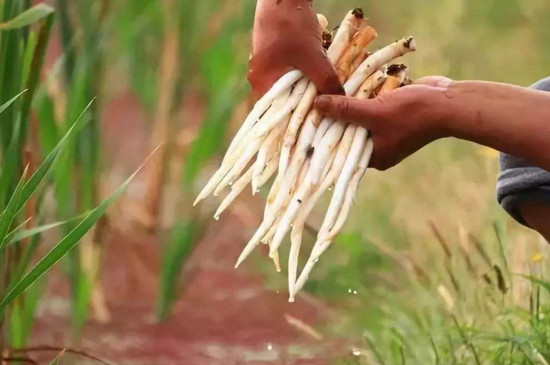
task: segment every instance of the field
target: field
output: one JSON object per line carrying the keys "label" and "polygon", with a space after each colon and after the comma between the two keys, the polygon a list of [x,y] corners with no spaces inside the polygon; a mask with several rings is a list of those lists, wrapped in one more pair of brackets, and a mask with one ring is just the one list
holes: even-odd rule
{"label": "field", "polygon": [[[0,207],[0,352],[7,363],[96,363],[94,356],[110,364],[550,364],[550,292],[548,246],[537,234],[511,220],[494,199],[499,152],[453,139],[439,140],[387,172],[368,171],[344,231],[320,261],[306,287],[294,304],[286,303],[286,273],[276,273],[271,263],[258,253],[237,272],[231,266],[259,222],[267,189],[258,198],[245,193],[219,222],[212,220],[215,198],[194,209],[191,202],[222,159],[225,149],[252,105],[246,75],[255,0],[158,1],[144,0],[58,0],[54,1],[0,0]],[[315,7],[335,26],[350,8],[360,6],[380,35],[373,50],[410,33],[415,36],[419,50],[406,57],[414,78],[426,75],[445,75],[455,79],[482,79],[526,86],[548,75],[550,61],[549,2],[545,0],[438,0],[316,0]],[[313,230],[321,225],[326,199],[307,223]],[[306,235],[306,246],[310,249],[315,237]]]}

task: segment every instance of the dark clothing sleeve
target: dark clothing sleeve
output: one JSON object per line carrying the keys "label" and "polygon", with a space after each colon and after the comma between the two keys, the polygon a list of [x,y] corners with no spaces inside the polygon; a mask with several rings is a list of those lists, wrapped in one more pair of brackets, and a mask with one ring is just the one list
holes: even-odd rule
{"label": "dark clothing sleeve", "polygon": [[[500,172],[497,184],[497,198],[502,207],[515,219],[523,225],[527,225],[521,214],[519,207],[524,202],[530,200],[534,200],[546,202],[550,205],[550,172],[530,164],[522,158],[502,153],[500,154]],[[550,92],[550,77],[536,83],[531,86],[532,89],[546,91]]]}

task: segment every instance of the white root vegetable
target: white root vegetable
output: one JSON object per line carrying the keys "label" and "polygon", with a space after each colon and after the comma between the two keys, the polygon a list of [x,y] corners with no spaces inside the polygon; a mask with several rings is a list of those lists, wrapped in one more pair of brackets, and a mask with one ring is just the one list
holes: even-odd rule
{"label": "white root vegetable", "polygon": [[304,76],[302,72],[297,70],[293,70],[282,76],[262,98],[256,102],[252,110],[247,117],[232,141],[226,153],[226,156],[231,154],[236,146],[241,142],[244,135],[258,122],[260,118],[272,104],[275,99],[289,91],[294,84]]}
{"label": "white root vegetable", "polygon": [[332,124],[334,120],[329,117],[324,117],[320,124],[319,125],[315,133],[312,145],[315,149],[318,146],[327,131]]}
{"label": "white root vegetable", "polygon": [[[264,217],[264,220],[256,232],[248,243],[237,261],[236,267],[247,257],[258,244],[263,236],[273,223],[275,214],[285,207],[289,200],[291,190],[296,180],[297,176],[311,146],[311,143],[315,135],[316,127],[323,117],[314,109],[307,118],[304,124],[288,170],[279,186],[277,195],[270,210],[270,214]],[[398,57],[408,52],[415,50],[414,38],[408,37],[395,42],[374,53],[364,61],[344,85],[347,96],[355,93],[368,77],[385,64]]]}
{"label": "white root vegetable", "polygon": [[307,79],[302,79],[297,83],[283,108],[279,108],[270,118],[263,118],[262,123],[258,123],[251,129],[249,138],[255,139],[264,136],[294,111],[304,94],[308,85]]}
{"label": "white root vegetable", "polygon": [[[226,186],[231,184],[242,172],[251,159],[262,146],[269,130],[265,129],[266,133],[255,135],[255,130],[263,128],[263,126],[273,122],[275,120],[279,123],[290,113],[293,106],[301,96],[307,84],[300,80],[290,92],[284,93],[279,96],[273,101],[272,108],[267,112],[265,117],[258,123],[249,132],[244,135],[243,139],[235,149],[231,156],[224,159],[220,168],[223,171],[228,171],[222,179],[214,191],[214,196]],[[277,124],[271,124],[274,128]]]}
{"label": "white root vegetable", "polygon": [[[301,127],[307,115],[310,110],[314,100],[317,95],[317,91],[314,84],[310,83],[302,99],[298,105],[290,121],[284,136],[281,150],[279,168],[280,174],[285,174],[290,162],[290,156],[291,150],[296,142],[299,128]],[[338,30],[327,52],[327,56],[332,63],[336,64],[342,56],[349,44],[350,40],[363,22],[363,15],[359,8],[347,13]]]}
{"label": "white root vegetable", "polygon": [[310,257],[303,269],[291,292],[292,301],[297,292],[303,287],[320,256],[327,249],[337,233],[342,229],[353,204],[354,198],[361,180],[368,166],[373,150],[373,144],[371,138],[367,142],[363,151],[361,159],[351,181],[346,193],[346,198],[343,206],[334,226],[328,235],[318,238]]}
{"label": "white root vegetable", "polygon": [[232,185],[249,163],[253,157],[259,149],[263,141],[262,139],[255,139],[249,143],[249,145],[238,158],[236,161],[233,161],[231,166],[227,166],[228,173],[221,179],[213,194],[216,195],[224,188],[229,185]]}
{"label": "white root vegetable", "polygon": [[[234,155],[241,155],[247,149],[247,154],[254,155],[245,141],[248,139],[253,139],[260,138],[270,131],[276,125],[287,115],[291,113],[298,107],[302,99],[311,99],[308,103],[303,103],[301,109],[307,111],[305,106],[311,107],[313,101],[316,94],[315,88],[313,84],[308,85],[306,79],[298,81],[285,107],[267,120],[262,119],[262,123],[255,123],[246,131],[242,133],[238,141],[231,143],[234,147],[229,150],[224,161],[226,164],[223,169],[215,174],[216,182],[223,181],[223,185],[230,183],[238,173],[238,169],[232,167],[234,172],[224,178],[224,176],[231,167],[226,165],[235,164],[235,159]],[[362,13],[359,17],[357,12],[350,12],[344,20],[328,52],[329,59],[337,59],[341,56],[358,26],[362,20]],[[276,89],[277,93],[269,91],[267,101],[273,101],[275,95],[279,96],[285,94],[279,90],[287,84],[282,84]],[[208,195],[212,189],[209,182],[199,197],[196,202]],[[317,125],[321,117],[315,110],[311,113],[311,121]],[[243,168],[243,159],[241,159],[238,167]],[[303,97],[307,94],[307,98]]]}
{"label": "white root vegetable", "polygon": [[320,14],[317,14],[317,19],[320,26],[323,31],[326,31],[328,28],[329,23],[327,18],[322,14],[318,13]]}
{"label": "white root vegetable", "polygon": [[327,159],[331,155],[338,145],[347,125],[343,123],[334,123],[330,121],[328,122],[332,124],[329,128],[317,146],[311,162],[310,169],[308,173],[310,183],[314,185],[318,184],[326,164]]}
{"label": "white root vegetable", "polygon": [[364,18],[362,10],[358,8],[347,13],[339,27],[332,41],[332,43],[327,52],[328,58],[335,64],[343,54],[349,44],[350,39],[354,36],[362,23]]}
{"label": "white root vegetable", "polygon": [[352,142],[356,127],[352,126],[347,129],[337,150],[332,156],[328,165],[330,167],[325,175],[321,184],[314,192],[308,201],[300,207],[293,225],[291,233],[291,247],[289,252],[288,269],[289,301],[294,301],[294,296],[295,290],[294,288],[297,274],[299,253],[301,244],[304,226],[308,216],[318,200],[322,195],[334,182],[340,172]]}
{"label": "white root vegetable", "polygon": [[373,152],[373,143],[371,138],[367,142],[360,161],[351,179],[348,187],[346,193],[343,205],[332,228],[329,231],[326,236],[322,237],[322,241],[332,241],[335,237],[342,229],[348,216],[354,201],[359,185],[359,184],[367,169]]}
{"label": "white root vegetable", "polygon": [[[312,184],[317,184],[321,177],[321,173],[323,170],[327,155],[331,154],[338,144],[346,126],[343,122],[333,123],[332,119],[326,118],[322,121],[328,125],[333,124],[328,129],[326,133],[318,144],[316,150],[316,152],[313,157],[309,174]],[[359,89],[356,95],[356,98],[361,99],[365,99],[369,98],[374,89],[381,85],[385,78],[383,71],[377,71],[366,79]],[[361,136],[357,136],[356,138],[361,138]]]}
{"label": "white root vegetable", "polygon": [[[259,243],[269,244],[269,255],[273,260],[277,271],[281,271],[279,249],[287,233],[291,231],[288,264],[289,301],[293,301],[297,292],[302,288],[319,258],[330,246],[336,235],[341,231],[350,212],[361,180],[365,173],[373,152],[373,142],[365,128],[324,116],[312,106],[317,93],[316,86],[296,70],[283,75],[274,85],[254,106],[233,139],[219,167],[197,197],[196,203],[212,193],[217,194],[230,184],[231,189],[215,213],[216,220],[250,182],[253,196],[277,172],[265,205],[263,220],[237,260],[237,268]],[[345,16],[327,52],[327,56],[334,65],[346,95],[361,99],[372,97],[375,89],[383,93],[406,84],[406,66],[392,65],[386,70],[384,66],[394,59],[416,49],[413,37],[403,38],[371,54],[365,48],[377,35],[376,31],[364,22],[362,11],[352,11]],[[335,187],[329,205],[315,243],[303,269],[298,276],[299,256],[306,220],[321,197],[330,187]],[[320,14],[317,19],[322,28],[326,29],[328,21]],[[324,32],[323,42],[330,41]]]}
{"label": "white root vegetable", "polygon": [[366,78],[387,63],[391,62],[391,61],[408,53],[416,50],[416,45],[413,37],[406,37],[395,42],[375,52],[364,60],[350,77],[344,86],[347,94],[351,94],[355,92],[359,86],[363,83]]}
{"label": "white root vegetable", "polygon": [[287,92],[289,92],[291,88],[303,75],[302,71],[294,70],[282,76],[273,86],[255,105],[253,109],[246,119],[234,138],[227,151],[221,166],[214,174],[202,190],[198,195],[193,205],[195,205],[204,198],[210,195],[228,171],[230,166],[234,163],[236,159],[235,154],[237,147],[242,144],[242,141],[252,128],[259,121],[261,116],[266,112],[276,98]]}
{"label": "white root vegetable", "polygon": [[332,226],[340,209],[345,192],[352,174],[353,174],[365,145],[368,132],[363,128],[357,128],[350,151],[345,161],[344,166],[335,186],[333,195],[324,220],[319,232],[324,232],[329,230]]}
{"label": "white root vegetable", "polygon": [[244,174],[233,184],[229,193],[224,199],[218,208],[214,215],[214,219],[218,220],[221,214],[238,196],[250,182],[252,177],[253,169],[254,168],[250,167],[245,174]]}
{"label": "white root vegetable", "polygon": [[[370,138],[366,143],[365,147],[360,150],[361,157],[356,160],[356,155],[353,151],[353,145],[346,159],[343,170],[338,179],[330,205],[321,228],[318,234],[317,239],[309,258],[296,284],[295,288],[296,292],[299,291],[307,280],[311,271],[321,255],[330,245],[334,237],[342,228],[349,213],[359,183],[369,163],[373,148],[373,144]],[[398,71],[396,75],[387,78],[381,88],[380,94],[392,91],[397,88],[407,79],[408,69],[397,66]],[[354,137],[354,144],[360,145],[359,137],[366,139],[368,132],[363,127],[358,127]],[[366,81],[360,88],[368,86]]]}
{"label": "white root vegetable", "polygon": [[[300,187],[298,191],[293,195],[270,245],[270,255],[278,249],[298,211],[302,203],[308,200],[311,194],[319,183],[323,175],[323,172],[327,170],[327,162],[331,155],[338,145],[346,128],[345,123],[333,123],[319,143],[313,155],[304,183],[297,183]],[[369,97],[373,89],[382,83],[384,75],[380,70],[366,80],[357,94],[357,98],[365,99]],[[365,143],[366,131],[363,133],[356,133],[355,139],[350,153],[353,157],[349,163],[346,159],[346,163],[351,164],[351,168],[355,167],[354,157],[358,159]],[[346,172],[346,165],[343,170]]]}
{"label": "white root vegetable", "polygon": [[257,189],[261,188],[273,175],[277,170],[278,164],[278,154],[272,157],[267,163],[265,168],[259,178],[257,184]]}
{"label": "white root vegetable", "polygon": [[[262,143],[257,156],[254,166],[252,181],[252,189],[253,195],[257,191],[260,178],[267,165],[268,161],[275,157],[279,153],[280,143],[279,142],[291,115],[287,115],[282,122],[273,129],[269,133]],[[270,111],[273,110],[280,110],[284,103],[284,99],[277,99],[273,104],[271,109],[267,112],[271,115],[266,116],[266,120],[270,118],[276,113]],[[296,91],[297,85],[293,92]]]}
{"label": "white root vegetable", "polygon": [[[295,183],[297,174],[299,170],[298,166],[302,164],[306,155],[310,149],[312,141],[315,137],[316,127],[321,122],[322,118],[316,110],[312,110],[309,114],[305,121],[292,158],[289,166],[275,200],[274,207],[275,211],[284,207],[285,203],[288,199],[289,186]],[[411,36],[393,43],[376,52],[364,61],[344,85],[347,96],[355,94],[363,83],[379,68],[385,64],[402,55],[415,49],[414,40]]]}
{"label": "white root vegetable", "polygon": [[273,261],[277,272],[281,272],[279,253],[277,252],[276,251],[272,257],[272,259]]}
{"label": "white root vegetable", "polygon": [[[300,228],[304,226],[306,220],[316,203],[327,189],[335,183],[341,172],[355,135],[357,126],[352,125],[347,128],[336,153],[335,157],[328,174],[324,178],[322,183],[299,213],[296,219],[293,231],[296,227]],[[289,278],[289,300],[293,302],[295,294],[301,289],[303,282],[300,286],[293,279],[292,283]],[[292,240],[292,234],[291,236],[291,243],[290,256],[296,256],[296,263],[299,253],[299,246],[296,241]],[[292,265],[292,275],[290,272],[291,268],[290,259],[289,257],[289,276],[296,278],[297,266]],[[302,273],[299,278],[302,278]]]}

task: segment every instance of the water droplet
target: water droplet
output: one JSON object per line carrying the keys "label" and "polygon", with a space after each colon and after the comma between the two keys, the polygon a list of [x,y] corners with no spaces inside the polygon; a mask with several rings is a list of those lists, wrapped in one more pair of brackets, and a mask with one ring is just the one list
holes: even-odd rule
{"label": "water droplet", "polygon": [[267,346],[267,350],[271,351],[273,348],[272,344],[270,343],[268,343]]}
{"label": "water droplet", "polygon": [[352,349],[352,354],[355,356],[359,356],[361,355],[361,351],[359,349],[355,348]]}
{"label": "water droplet", "polygon": [[357,295],[358,293],[357,289],[356,291],[355,289],[353,292],[354,295]]}

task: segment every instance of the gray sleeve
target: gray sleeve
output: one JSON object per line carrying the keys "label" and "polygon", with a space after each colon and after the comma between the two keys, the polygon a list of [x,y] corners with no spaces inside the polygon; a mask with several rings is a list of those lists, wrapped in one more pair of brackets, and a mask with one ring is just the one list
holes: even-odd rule
{"label": "gray sleeve", "polygon": [[[527,225],[520,212],[519,207],[522,203],[529,200],[546,201],[550,204],[550,172],[530,164],[522,158],[502,153],[500,154],[500,172],[497,184],[497,200],[506,211],[515,219],[522,224]],[[550,92],[550,77],[538,82],[532,85],[531,88]]]}

